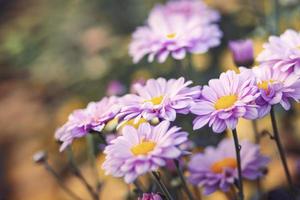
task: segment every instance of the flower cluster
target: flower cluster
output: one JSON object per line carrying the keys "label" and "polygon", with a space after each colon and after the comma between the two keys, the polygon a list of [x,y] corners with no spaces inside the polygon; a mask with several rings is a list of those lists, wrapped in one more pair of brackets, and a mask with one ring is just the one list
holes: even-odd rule
{"label": "flower cluster", "polygon": [[[199,153],[192,156],[191,160],[188,165],[189,171],[190,173],[189,180],[192,184],[197,185],[205,188],[204,193],[209,194],[219,189],[226,192],[228,191],[238,177],[237,174],[237,164],[234,146],[232,139],[223,139],[216,148],[212,147],[207,147],[203,153]],[[267,157],[261,155],[259,150],[259,146],[252,143],[245,140],[240,142],[242,147],[241,152],[242,161],[241,159],[242,175],[244,179],[254,180],[264,175],[263,173],[264,169],[269,161]]]}
{"label": "flower cluster", "polygon": [[170,54],[175,59],[183,59],[187,52],[194,53],[203,53],[207,52],[209,48],[214,47],[219,45],[222,34],[215,22],[219,20],[219,14],[215,11],[207,7],[202,1],[190,0],[180,0],[178,1],[171,1],[164,5],[157,5],[151,12],[146,25],[138,28],[133,34],[133,39],[130,45],[129,50],[130,55],[132,56],[135,63],[141,60],[144,56],[148,56],[148,61],[151,62],[156,59],[161,63],[165,61]]}
{"label": "flower cluster", "polygon": [[[220,133],[228,129],[235,130],[240,118],[252,120],[261,118],[269,113],[273,105],[280,104],[287,110],[291,107],[291,100],[300,101],[300,34],[292,30],[288,30],[279,37],[272,36],[264,46],[265,50],[258,56],[259,66],[251,68],[254,60],[252,42],[249,40],[230,43],[236,65],[245,67],[239,67],[237,72],[231,70],[221,73],[219,77],[208,81],[207,86],[191,86],[192,82],[181,77],[177,79],[154,78],[134,85],[131,93],[118,97],[104,97],[101,101],[89,103],[85,109],[75,110],[69,117],[68,121],[56,131],[55,138],[63,143],[60,148],[61,152],[76,138],[82,137],[94,131],[101,132],[104,128],[110,132],[117,131],[118,133],[106,137],[106,142],[100,146],[106,156],[102,167],[108,175],[124,178],[126,183],[132,183],[140,176],[168,165],[171,161],[182,157],[189,154],[185,150],[193,148],[188,139],[188,133],[173,125],[178,115],[192,113],[196,116],[193,122],[193,129],[199,129],[207,125],[216,133]],[[158,5],[152,10],[145,26],[139,27],[133,35],[133,40],[130,46],[130,53],[135,63],[147,55],[150,62],[156,59],[160,62],[164,62],[170,54],[175,59],[183,59],[187,53],[202,53],[220,43],[221,32],[215,23],[219,18],[219,14],[206,6],[202,1],[188,0],[171,1],[165,5]],[[239,152],[237,133],[233,130],[235,145],[232,140],[226,139],[219,143],[217,147],[207,147],[203,152],[192,156],[188,166],[190,183],[205,187],[205,195],[220,189],[226,193],[238,178],[241,189],[241,179],[254,180],[264,175],[263,170],[269,161],[267,157],[261,155],[259,146],[248,141],[241,141],[242,148]],[[108,95],[124,94],[125,87],[117,81],[112,81],[107,90]],[[161,200],[161,196],[154,193],[145,193],[138,199]],[[176,165],[176,169],[180,170],[180,166]],[[118,127],[116,131],[114,124]]]}

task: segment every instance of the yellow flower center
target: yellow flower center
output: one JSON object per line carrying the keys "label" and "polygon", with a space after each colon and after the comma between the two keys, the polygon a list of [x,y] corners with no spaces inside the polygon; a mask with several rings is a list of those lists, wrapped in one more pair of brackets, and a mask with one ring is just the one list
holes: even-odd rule
{"label": "yellow flower center", "polygon": [[163,100],[163,96],[159,96],[157,97],[153,97],[153,98],[149,100],[145,100],[144,102],[150,102],[154,105],[158,105],[161,104],[162,100]]}
{"label": "yellow flower center", "polygon": [[140,118],[137,123],[134,123],[135,119],[128,120],[128,121],[124,123],[121,127],[122,128],[128,125],[131,126],[132,126],[136,129],[138,129],[140,125],[147,122],[147,120],[143,118]]}
{"label": "yellow flower center", "polygon": [[226,158],[220,161],[215,162],[211,167],[212,172],[217,173],[222,173],[225,168],[230,168],[234,169],[238,166],[237,165],[236,159],[232,158]]}
{"label": "yellow flower center", "polygon": [[141,155],[146,155],[154,149],[156,145],[156,143],[151,141],[142,141],[141,143],[131,148],[131,152],[136,156]]}
{"label": "yellow flower center", "polygon": [[234,105],[234,104],[237,100],[237,96],[235,95],[228,95],[226,96],[220,97],[215,104],[215,109],[219,110],[220,109],[225,109],[230,107]]}
{"label": "yellow flower center", "polygon": [[167,34],[166,37],[169,39],[174,39],[176,37],[176,33],[169,33],[171,34]]}
{"label": "yellow flower center", "polygon": [[257,84],[258,86],[258,88],[265,90],[267,92],[268,92],[268,88],[269,84],[271,84],[275,81],[272,80],[268,80],[270,81],[262,81],[262,82]]}

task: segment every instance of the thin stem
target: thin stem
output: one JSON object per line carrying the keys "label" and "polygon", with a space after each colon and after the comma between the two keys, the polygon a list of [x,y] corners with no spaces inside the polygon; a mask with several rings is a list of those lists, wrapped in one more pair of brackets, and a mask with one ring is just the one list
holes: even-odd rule
{"label": "thin stem", "polygon": [[[96,164],[96,156],[95,147],[94,143],[93,134],[88,134],[87,136],[87,140],[88,152],[92,168],[93,168],[94,175],[96,180],[96,190],[97,196],[98,196],[101,186],[100,179],[99,181],[99,176]],[[104,136],[100,133],[96,133],[99,135],[103,137]],[[103,140],[106,142],[105,137]]]}
{"label": "thin stem", "polygon": [[236,157],[238,168],[238,182],[239,194],[239,198],[240,200],[244,200],[243,184],[242,177],[241,162],[240,153],[241,147],[239,143],[236,129],[233,129],[232,131],[235,147],[236,153]]}
{"label": "thin stem", "polygon": [[45,162],[42,163],[44,167],[46,170],[47,171],[55,178],[57,182],[64,191],[70,196],[74,199],[79,200],[81,200],[81,198],[79,197],[74,193],[67,187],[66,187],[61,178],[56,172],[49,164],[46,160]]}
{"label": "thin stem", "polygon": [[169,192],[167,188],[164,184],[160,178],[160,176],[158,172],[153,171],[152,174],[154,177],[156,182],[160,189],[167,199],[168,200],[174,200],[170,193]]}
{"label": "thin stem", "polygon": [[179,161],[176,159],[174,159],[174,161],[176,168],[178,174],[181,180],[183,188],[189,199],[189,200],[193,200],[194,199],[192,194],[188,187],[182,172]]}
{"label": "thin stem", "polygon": [[198,187],[194,186],[193,185],[193,190],[197,200],[201,200],[202,198],[201,199],[201,194]]}
{"label": "thin stem", "polygon": [[135,186],[139,194],[143,193],[142,185],[141,184],[137,178],[133,183]]}
{"label": "thin stem", "polygon": [[67,150],[67,155],[69,164],[71,168],[72,173],[79,179],[86,188],[90,194],[91,196],[94,200],[98,200],[99,199],[97,191],[96,193],[93,188],[87,181],[84,177],[79,169],[76,164],[71,147],[68,147]]}
{"label": "thin stem", "polygon": [[272,105],[270,113],[272,125],[273,131],[273,137],[276,143],[279,153],[284,170],[286,177],[287,180],[289,185],[290,190],[293,191],[293,186],[291,176],[289,171],[285,154],[280,138],[278,129],[275,116],[274,108]]}

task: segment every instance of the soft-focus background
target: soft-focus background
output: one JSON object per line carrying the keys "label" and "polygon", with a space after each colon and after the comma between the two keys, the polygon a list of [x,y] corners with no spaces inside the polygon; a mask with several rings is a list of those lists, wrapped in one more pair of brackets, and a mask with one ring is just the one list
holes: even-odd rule
{"label": "soft-focus background", "polygon": [[[107,87],[116,85],[118,80],[122,85],[119,89],[121,94],[129,90],[132,82],[144,80],[151,77],[178,77],[178,65],[170,57],[165,64],[141,62],[135,66],[128,54],[128,44],[135,27],[143,24],[150,9],[157,3],[166,1],[150,0],[62,0],[0,0],[0,193],[0,200],[63,200],[69,198],[58,186],[52,177],[40,166],[33,163],[32,156],[36,151],[42,149],[48,151],[50,163],[60,174],[68,186],[84,199],[90,199],[82,185],[67,171],[65,154],[58,152],[58,146],[53,137],[55,129],[62,124],[73,109],[84,107],[88,101],[95,101],[113,92]],[[282,33],[286,28],[300,29],[300,2],[296,0],[279,0],[280,18],[278,25],[274,20],[274,2],[270,0],[206,0],[205,2],[220,12],[222,16],[220,26],[224,34],[221,46],[211,49],[208,53],[191,57],[195,72],[191,78],[198,84],[205,84],[210,78],[217,77],[220,72],[234,67],[227,45],[229,40],[241,38],[253,38],[256,55],[262,48],[262,44],[277,26]],[[300,164],[300,106],[294,105],[294,112],[284,113],[280,111],[280,126],[294,180],[299,182]],[[267,136],[262,138],[262,151],[273,158],[266,178],[263,182],[263,187],[269,191],[285,185],[285,180],[275,147]],[[126,199],[128,188],[121,180],[103,176],[100,167],[102,155],[99,159],[100,180],[105,181],[101,194],[101,199],[110,200]],[[74,143],[74,149],[77,161],[85,176],[93,184],[93,172],[87,160],[84,138]],[[216,144],[222,136],[211,133],[207,128],[196,132],[191,132],[191,136],[199,147]],[[241,121],[238,128],[240,137],[253,139],[251,122]],[[259,130],[270,129],[269,118],[259,121]],[[183,120],[182,124],[186,130],[191,130],[191,121]],[[220,193],[206,198],[215,200],[224,198]],[[246,184],[247,190],[251,190],[251,184]]]}

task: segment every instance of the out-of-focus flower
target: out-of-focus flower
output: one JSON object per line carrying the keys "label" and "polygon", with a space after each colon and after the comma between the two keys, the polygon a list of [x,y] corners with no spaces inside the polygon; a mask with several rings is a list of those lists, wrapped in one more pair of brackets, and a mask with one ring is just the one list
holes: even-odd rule
{"label": "out-of-focus flower", "polygon": [[242,72],[238,74],[231,70],[226,71],[221,74],[219,79],[213,79],[209,81],[207,86],[203,86],[202,95],[199,101],[194,104],[191,108],[191,112],[197,115],[197,116],[193,122],[194,126],[192,127],[195,129],[199,129],[207,124],[211,127],[212,126],[213,131],[219,133],[223,131],[227,128],[234,129],[236,126],[239,118],[252,119],[257,118],[258,114],[254,101],[259,95],[258,90],[256,86],[255,79],[250,73]]}
{"label": "out-of-focus flower", "polygon": [[199,98],[201,91],[200,86],[190,87],[187,87],[193,82],[189,81],[185,82],[184,78],[182,77],[178,79],[173,79],[167,80],[163,78],[153,79],[148,80],[144,86],[137,84],[135,86],[135,90],[138,94],[130,94],[126,95],[120,100],[122,104],[122,108],[120,114],[117,116],[123,117],[125,121],[135,118],[135,124],[142,117],[147,120],[150,120],[156,117],[167,120],[174,121],[176,117],[176,113],[187,114],[189,111],[190,106],[194,103],[195,99]]}
{"label": "out-of-focus flower", "polygon": [[[105,134],[105,141],[107,144],[111,144],[111,140],[112,142],[117,136],[117,134],[115,133],[111,133],[109,134]],[[106,146],[106,144],[102,143],[99,145],[99,149],[104,150],[104,149]]]}
{"label": "out-of-focus flower", "polygon": [[106,90],[106,95],[111,96],[115,96],[124,94],[125,90],[125,86],[118,81],[117,80],[113,80],[109,82],[107,87]]}
{"label": "out-of-focus flower", "polygon": [[[192,184],[197,185],[204,187],[204,194],[210,194],[214,192],[219,189],[225,192],[229,190],[234,183],[235,179],[238,179],[237,165],[235,148],[232,139],[223,139],[216,148],[212,147],[207,147],[203,153],[199,153],[192,156],[191,160],[188,165],[188,168],[190,173],[189,180]],[[270,159],[260,154],[259,146],[248,141],[244,140],[241,143],[241,159],[242,177],[246,179],[253,180],[263,176],[265,174],[263,172]]]}
{"label": "out-of-focus flower", "polygon": [[152,126],[148,123],[141,124],[137,130],[131,126],[127,126],[122,129],[122,135],[114,140],[105,148],[104,152],[106,155],[106,159],[102,166],[107,175],[112,175],[116,177],[124,177],[125,183],[131,183],[139,176],[148,172],[157,170],[158,168],[166,165],[166,159],[175,159],[181,156],[183,152],[177,147],[187,140],[187,133],[182,131],[177,127],[170,127],[170,122],[164,121],[156,126]]}
{"label": "out-of-focus flower", "polygon": [[66,147],[72,143],[73,139],[82,137],[86,135],[91,131],[101,131],[104,127],[106,122],[107,122],[116,116],[120,109],[118,102],[118,98],[113,96],[108,98],[106,97],[101,100],[102,101],[96,102],[92,102],[87,105],[88,108],[75,110],[69,117],[67,122],[61,127],[56,131],[55,136],[56,139],[62,142],[60,149],[62,152]]}
{"label": "out-of-focus flower", "polygon": [[159,194],[153,193],[143,193],[143,196],[138,198],[138,200],[162,200],[161,196]]}
{"label": "out-of-focus flower", "polygon": [[259,107],[258,111],[259,113],[259,117],[262,117],[269,113],[272,105],[280,103],[285,110],[289,110],[291,106],[289,101],[292,99],[296,101],[300,101],[300,81],[299,76],[293,73],[287,71],[283,72],[279,69],[275,69],[271,66],[263,65],[259,67],[254,67],[252,70],[256,79],[258,87],[260,92],[260,96],[256,99],[256,103]]}
{"label": "out-of-focus flower", "polygon": [[241,66],[248,67],[248,68],[252,66],[254,62],[254,55],[253,44],[252,40],[248,39],[246,40],[242,40],[230,41],[229,46],[230,49],[233,57],[234,62],[238,67]]}
{"label": "out-of-focus flower", "polygon": [[264,50],[258,55],[257,60],[263,64],[274,67],[275,69],[278,68],[283,72],[288,71],[292,71],[299,75],[300,75],[300,33],[290,29],[287,30],[281,35],[279,37],[275,36],[269,36],[269,42],[264,44]]}
{"label": "out-of-focus flower", "polygon": [[184,58],[187,52],[192,53],[203,53],[207,52],[209,48],[214,47],[219,45],[222,34],[218,26],[213,23],[219,20],[219,14],[215,11],[209,8],[202,1],[190,0],[182,0],[178,1],[171,1],[164,5],[158,5],[152,10],[145,26],[139,27],[137,29],[133,34],[133,38],[129,48],[129,54],[133,57],[133,61],[136,63],[145,56],[148,56],[148,61],[151,62],[156,58],[162,64],[170,54],[175,59],[179,60]]}

